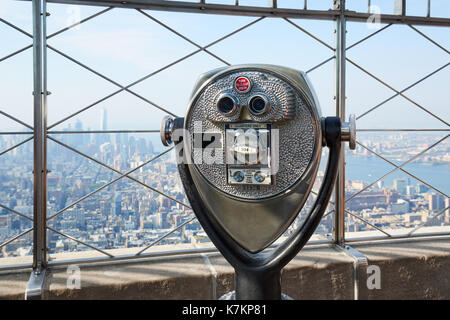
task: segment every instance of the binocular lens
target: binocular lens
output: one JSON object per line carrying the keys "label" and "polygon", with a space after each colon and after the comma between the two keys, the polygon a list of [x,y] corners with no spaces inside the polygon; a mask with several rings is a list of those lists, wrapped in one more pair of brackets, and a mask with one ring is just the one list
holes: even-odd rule
{"label": "binocular lens", "polygon": [[261,96],[256,96],[252,98],[251,99],[249,103],[249,110],[252,114],[257,115],[261,115],[267,111],[268,109],[268,100],[264,98]]}
{"label": "binocular lens", "polygon": [[226,116],[233,114],[236,107],[236,103],[235,102],[231,97],[227,96],[223,96],[218,100],[217,105],[218,110],[224,115],[228,115]]}

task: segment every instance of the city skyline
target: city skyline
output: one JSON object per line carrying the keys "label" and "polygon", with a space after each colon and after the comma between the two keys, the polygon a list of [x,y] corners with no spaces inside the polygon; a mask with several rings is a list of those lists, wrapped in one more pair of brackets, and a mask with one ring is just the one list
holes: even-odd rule
{"label": "city skyline", "polygon": [[[48,142],[48,166],[51,171],[48,176],[48,217],[59,214],[48,221],[48,226],[90,245],[103,249],[145,247],[185,221],[193,217],[179,179],[175,160],[170,153],[132,174],[132,178],[136,179],[177,201],[171,200],[127,178],[122,179],[81,202],[75,202],[120,176],[118,174],[84,158],[52,140]],[[347,209],[380,228],[410,228],[427,221],[448,206],[448,199],[410,176],[403,174],[403,176],[394,176],[392,183],[386,183],[383,179],[347,203]],[[157,154],[151,139],[128,134],[52,134],[56,140],[108,165],[120,172],[125,172],[140,165]],[[32,143],[26,143],[10,154],[4,154],[2,160],[6,169],[0,176],[0,197],[3,205],[32,218]],[[423,136],[412,141],[422,142],[418,146],[412,145],[404,135],[393,133],[388,141],[363,140],[372,150],[395,158],[399,151],[413,154],[423,145],[427,145],[436,139],[435,135]],[[31,227],[31,222],[3,208],[0,212],[0,242]],[[208,240],[198,222],[194,221],[165,239],[158,244],[188,243]],[[92,250],[86,246],[63,237],[52,231],[48,231],[49,254],[71,251]],[[448,159],[450,148],[449,143],[445,142],[425,155],[426,161],[417,164],[425,167],[430,166],[447,168],[447,175],[449,163],[428,162],[434,159]],[[3,248],[3,256],[28,255],[31,249],[31,238],[25,237]],[[347,197],[351,197],[372,183],[378,176],[362,177],[358,179],[347,179],[346,186]],[[376,157],[360,146],[353,152],[348,152],[347,161],[356,160],[374,161]],[[345,227],[349,233],[373,229],[350,216]],[[332,215],[328,215],[316,231],[316,236],[327,238],[332,229]],[[449,224],[449,214],[447,209],[432,225]],[[13,136],[2,136],[0,140],[0,151],[12,144]],[[107,129],[107,111],[98,119]],[[302,213],[310,209],[314,196],[310,196]],[[317,178],[315,191],[320,184],[323,173],[321,169]],[[83,130],[84,124],[78,119],[76,130]],[[304,216],[300,214],[293,226],[298,225]],[[352,171],[351,165],[347,165],[347,178]],[[74,129],[69,126],[65,130]],[[57,213],[66,208],[65,212]]]}

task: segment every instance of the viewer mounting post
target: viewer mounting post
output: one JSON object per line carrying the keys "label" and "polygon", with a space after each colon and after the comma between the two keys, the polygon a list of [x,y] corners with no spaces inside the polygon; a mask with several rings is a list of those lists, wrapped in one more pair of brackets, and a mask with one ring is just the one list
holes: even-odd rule
{"label": "viewer mounting post", "polygon": [[46,66],[46,0],[33,0],[32,4],[33,20],[33,79],[34,87],[33,94],[34,116],[34,188],[33,233],[33,269],[26,290],[25,299],[40,299],[42,294],[42,288],[47,265],[46,221],[47,207],[47,167],[46,122],[47,118],[46,105],[47,101]]}
{"label": "viewer mounting post", "polygon": [[[345,6],[345,0],[334,0],[334,10],[340,10],[340,15],[336,17],[335,26],[335,90],[336,112],[336,116],[342,119],[346,118],[345,106],[346,94],[345,90],[346,68],[346,29]],[[341,245],[344,243],[345,239],[345,151],[342,147],[340,151],[340,158],[335,189],[335,211],[333,227],[333,240],[336,244]]]}

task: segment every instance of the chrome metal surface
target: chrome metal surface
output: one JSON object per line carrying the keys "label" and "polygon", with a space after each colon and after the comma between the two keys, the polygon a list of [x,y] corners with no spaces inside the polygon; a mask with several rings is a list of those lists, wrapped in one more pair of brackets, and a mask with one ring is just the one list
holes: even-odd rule
{"label": "chrome metal surface", "polygon": [[[184,148],[187,158],[194,162],[189,168],[194,183],[202,199],[211,209],[216,219],[231,237],[243,247],[252,252],[257,252],[262,250],[282,234],[298,213],[308,194],[316,174],[322,139],[321,135],[320,110],[304,74],[295,70],[278,66],[249,64],[219,69],[202,76],[196,85],[185,118],[185,129],[192,135],[199,131],[196,127],[200,122],[202,132],[218,131],[224,136],[224,123],[243,121],[239,118],[229,118],[226,122],[224,117],[217,113],[213,97],[225,90],[233,90],[242,105],[257,95],[267,94],[273,102],[272,111],[263,121],[271,123],[271,129],[279,129],[280,142],[278,150],[279,164],[275,179],[278,183],[262,187],[251,185],[229,184],[224,172],[226,163],[203,164],[196,156],[192,139],[184,139]],[[233,89],[235,80],[245,76],[252,84],[252,89],[240,93]],[[294,111],[290,117],[285,117],[285,111],[281,106],[287,106]],[[303,154],[299,159],[290,157],[294,149],[296,154]],[[284,101],[279,97],[289,97],[291,94],[295,99]],[[282,130],[277,125],[277,120],[282,121]],[[291,170],[297,167],[301,170]],[[240,213],[246,212],[245,216]],[[281,112],[281,117],[277,115]]]}
{"label": "chrome metal surface", "polygon": [[164,116],[161,123],[160,133],[160,137],[161,141],[164,146],[169,146],[173,141],[172,142],[173,124],[173,118],[169,116]]}
{"label": "chrome metal surface", "polygon": [[354,114],[350,114],[348,122],[344,122],[342,123],[341,132],[341,137],[342,141],[348,141],[349,143],[349,149],[353,151],[356,147],[356,131],[357,133],[356,127],[355,116]]}
{"label": "chrome metal surface", "polygon": [[[269,17],[277,18],[282,17],[321,20],[334,20],[341,14],[340,10],[333,9],[325,10],[313,10],[307,9],[306,1],[303,9],[246,6],[237,4],[233,5],[219,4],[185,1],[138,0],[131,0],[127,1],[117,0],[48,0],[49,3],[76,4],[82,5],[142,9],[179,12],[209,14],[218,14],[227,15]],[[408,24],[442,26],[450,26],[450,18],[431,17],[425,17],[404,15],[386,14],[382,13],[379,18],[381,23]],[[366,22],[373,14],[369,12],[365,12],[345,11],[347,21]]]}
{"label": "chrome metal surface", "polygon": [[364,254],[352,247],[348,245],[340,246],[338,245],[337,247],[350,257],[354,259],[354,274],[353,278],[354,288],[354,295],[353,300],[359,300],[368,299],[368,290],[365,279],[367,278],[367,274],[368,260]]}
{"label": "chrome metal surface", "polygon": [[[211,97],[215,97],[215,91],[220,91],[224,88],[228,88],[233,79],[241,75],[254,79],[253,89],[256,95],[262,92],[274,91],[269,94],[273,101],[279,101],[272,106],[273,112],[265,117],[261,116],[256,119],[250,118],[254,121],[272,123],[272,130],[283,126],[284,130],[279,130],[280,140],[284,142],[279,144],[278,159],[279,166],[276,172],[280,180],[277,184],[259,188],[253,186],[244,188],[240,185],[230,185],[222,172],[226,164],[203,164],[200,153],[195,153],[192,138],[184,148],[192,162],[196,164],[195,168],[202,174],[207,181],[226,194],[243,199],[260,199],[282,193],[299,180],[301,175],[310,170],[312,161],[317,157],[319,146],[322,136],[320,120],[319,116],[320,112],[311,109],[320,110],[314,94],[310,91],[309,86],[304,74],[291,69],[268,65],[238,65],[228,68],[217,70],[215,74],[209,74],[201,77],[194,91],[185,119],[185,129],[192,133],[196,132],[195,124],[201,123],[203,131],[219,132],[225,137],[224,128],[217,124],[237,121],[237,116],[230,118],[224,117],[216,111],[215,105],[211,103]],[[304,156],[300,159],[292,159],[288,158],[293,149]],[[241,103],[246,103],[253,92],[240,95]],[[280,124],[276,122],[286,120],[286,123]],[[224,153],[223,159],[227,158]],[[291,164],[295,162],[295,167]],[[295,118],[291,117],[295,114]]]}
{"label": "chrome metal surface", "polygon": [[43,14],[46,10],[45,0],[33,0],[33,57],[34,109],[34,176],[33,231],[33,270],[38,273],[46,267],[47,259],[46,228],[47,202],[47,175],[46,152],[46,98],[47,93],[46,86],[46,65],[45,60],[46,56],[44,52],[45,44],[45,23],[46,15]]}
{"label": "chrome metal surface", "polygon": [[[336,0],[334,3],[334,9],[338,10],[339,14],[335,21],[335,44],[336,48],[335,53],[336,57],[335,64],[335,89],[336,115],[342,119],[346,119],[346,112],[345,108],[346,100],[346,85],[345,87],[346,72],[346,18],[344,14],[345,10],[345,1],[341,0]],[[336,182],[334,199],[335,203],[335,211],[333,227],[333,239],[337,245],[342,245],[345,240],[345,153],[345,148],[341,148],[340,162],[338,170],[338,174]]]}
{"label": "chrome metal surface", "polygon": [[[216,103],[216,107],[218,111],[219,112],[223,115],[229,117],[230,117],[234,115],[240,111],[239,101],[238,100],[235,96],[230,93],[229,93],[223,92],[225,93],[220,93],[216,99],[215,98]],[[230,111],[229,109],[228,111],[221,108],[220,102],[224,100],[222,99],[229,99],[233,102],[233,106]]]}
{"label": "chrome metal surface", "polygon": [[[248,98],[248,109],[250,113],[254,115],[259,116],[266,114],[271,111],[271,104],[270,100],[265,94],[261,93],[257,93]],[[264,104],[264,106],[262,110],[257,110],[253,104],[254,103],[255,99],[259,99],[263,100]]]}
{"label": "chrome metal surface", "polygon": [[42,298],[44,284],[46,272],[46,269],[40,269],[39,271],[35,270],[31,271],[30,277],[28,282],[27,285],[25,293],[25,300],[41,300]]}

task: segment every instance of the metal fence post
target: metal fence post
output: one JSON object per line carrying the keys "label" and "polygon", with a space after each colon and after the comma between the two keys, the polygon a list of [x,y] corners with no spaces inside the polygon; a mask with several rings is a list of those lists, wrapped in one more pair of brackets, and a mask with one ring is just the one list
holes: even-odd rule
{"label": "metal fence post", "polygon": [[46,97],[47,93],[46,82],[46,56],[45,52],[46,48],[46,28],[45,24],[46,14],[46,0],[33,0],[32,6],[33,14],[33,77],[34,87],[33,94],[34,116],[34,194],[33,204],[34,206],[33,213],[33,269],[26,290],[25,299],[40,299],[41,297],[43,284],[47,262],[46,225],[47,201],[47,196],[46,131]]}
{"label": "metal fence post", "polygon": [[[345,0],[334,0],[334,10],[340,10],[340,15],[336,18],[335,25],[335,41],[336,49],[335,53],[336,57],[335,62],[335,86],[336,116],[340,116],[343,121],[345,118],[345,84],[346,74],[345,70],[346,56],[346,29],[345,6]],[[335,212],[333,226],[333,240],[336,244],[341,245],[344,243],[345,237],[345,149],[342,147],[340,158],[340,162],[335,190]]]}

